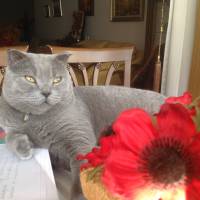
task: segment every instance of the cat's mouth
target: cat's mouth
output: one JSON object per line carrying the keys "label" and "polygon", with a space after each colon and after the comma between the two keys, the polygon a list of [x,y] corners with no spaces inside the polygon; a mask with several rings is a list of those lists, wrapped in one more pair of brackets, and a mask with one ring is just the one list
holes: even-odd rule
{"label": "cat's mouth", "polygon": [[45,98],[42,104],[45,105],[51,106],[55,104],[53,102],[52,99],[49,98]]}
{"label": "cat's mouth", "polygon": [[47,98],[46,97],[44,103],[48,104]]}
{"label": "cat's mouth", "polygon": [[43,103],[44,104],[50,105],[50,103],[49,103],[47,98],[46,97]]}

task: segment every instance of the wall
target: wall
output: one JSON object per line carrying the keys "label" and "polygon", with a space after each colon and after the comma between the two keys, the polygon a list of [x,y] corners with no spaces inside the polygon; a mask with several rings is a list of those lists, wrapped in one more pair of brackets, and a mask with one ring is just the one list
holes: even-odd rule
{"label": "wall", "polygon": [[63,16],[61,17],[54,17],[48,18],[44,17],[44,5],[51,5],[51,0],[36,0],[34,1],[35,13],[35,27],[36,35],[38,38],[47,40],[56,39],[62,38],[67,35],[71,28],[73,17],[72,19],[72,14],[74,10],[77,10],[77,2],[74,0],[62,0],[62,4]]}
{"label": "wall", "polygon": [[[110,0],[96,0],[95,3],[95,11],[94,16],[90,16],[86,17],[86,19],[85,36],[91,38],[89,39],[107,40],[116,41],[127,42],[131,42],[135,44],[137,48],[142,49],[144,49],[145,37],[146,20],[139,22],[111,22],[110,19]],[[146,19],[146,10],[147,6],[146,4],[145,6],[145,19]],[[146,3],[147,4],[147,0]]]}
{"label": "wall", "polygon": [[22,0],[18,1],[8,0],[1,1],[0,12],[0,25],[8,24],[13,23],[14,23],[19,20],[24,16],[24,12],[25,10],[30,14],[28,15],[32,15],[32,1],[30,0]]}
{"label": "wall", "polygon": [[[145,35],[145,31],[146,25],[145,20],[141,22],[110,22],[110,0],[95,0],[95,12],[94,16],[86,16],[85,32],[86,38],[88,35],[90,39],[105,40],[117,41],[126,42],[131,42],[135,44],[139,49],[144,49]],[[62,0],[63,13],[63,17],[57,18],[44,18],[44,10],[43,5],[51,4],[51,0],[35,0],[35,23],[36,35],[38,38],[48,40],[62,38],[67,35],[67,33],[71,30],[72,20],[72,13],[74,10],[78,10],[78,0]],[[146,6],[145,7],[145,19],[146,17]]]}

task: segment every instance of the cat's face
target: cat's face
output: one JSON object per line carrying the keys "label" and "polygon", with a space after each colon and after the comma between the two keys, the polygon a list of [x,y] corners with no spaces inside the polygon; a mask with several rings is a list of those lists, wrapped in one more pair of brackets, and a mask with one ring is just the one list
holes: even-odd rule
{"label": "cat's face", "polygon": [[66,65],[68,54],[56,55],[45,55],[39,54],[23,53],[19,51],[13,50],[9,50],[8,55],[8,68],[7,68],[3,86],[3,95],[7,102],[16,109],[26,113],[41,114],[52,108],[55,105],[63,101],[67,101],[71,102],[73,95],[73,87],[70,75],[69,74],[66,69]]}

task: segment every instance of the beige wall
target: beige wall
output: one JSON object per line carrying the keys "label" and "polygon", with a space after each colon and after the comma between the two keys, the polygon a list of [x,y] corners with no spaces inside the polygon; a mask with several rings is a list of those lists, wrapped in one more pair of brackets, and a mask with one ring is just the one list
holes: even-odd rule
{"label": "beige wall", "polygon": [[67,35],[71,28],[72,22],[72,14],[74,10],[77,10],[77,1],[73,0],[62,0],[63,16],[64,17],[52,17],[48,18],[44,17],[44,5],[51,5],[51,0],[36,0],[34,1],[35,11],[35,20],[36,32],[36,36],[40,38],[41,39],[57,39],[62,38]]}
{"label": "beige wall", "polygon": [[[146,11],[147,5],[145,5],[145,20],[141,22],[110,22],[110,0],[95,0],[95,12],[94,16],[86,16],[85,32],[85,36],[91,38],[89,39],[106,40],[125,42],[131,42],[135,44],[138,48],[143,50],[145,41],[146,15]],[[57,18],[45,18],[44,15],[43,5],[50,4],[51,0],[35,0],[35,10],[36,30],[36,34],[39,38],[44,39],[56,39],[64,37],[70,31],[72,23],[72,13],[74,10],[78,10],[78,0],[62,0],[63,10],[63,17]]]}
{"label": "beige wall", "polygon": [[[86,19],[85,36],[91,38],[89,39],[107,40],[116,41],[127,42],[131,42],[135,44],[137,48],[142,49],[144,49],[145,39],[146,20],[139,22],[111,22],[110,19],[110,0],[96,0],[95,3],[95,12],[94,16],[88,16]],[[145,19],[146,19],[146,11],[147,5],[145,5]]]}

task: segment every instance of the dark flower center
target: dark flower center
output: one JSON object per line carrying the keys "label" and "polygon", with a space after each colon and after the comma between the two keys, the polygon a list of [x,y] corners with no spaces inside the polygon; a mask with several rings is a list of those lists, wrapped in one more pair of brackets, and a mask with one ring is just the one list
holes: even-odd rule
{"label": "dark flower center", "polygon": [[156,183],[160,183],[166,185],[181,181],[184,178],[187,171],[188,161],[188,156],[186,155],[184,146],[179,142],[175,140],[166,138],[162,138],[154,141],[147,147],[146,147],[142,153],[142,170],[149,175],[147,176],[150,177],[152,181]]}

